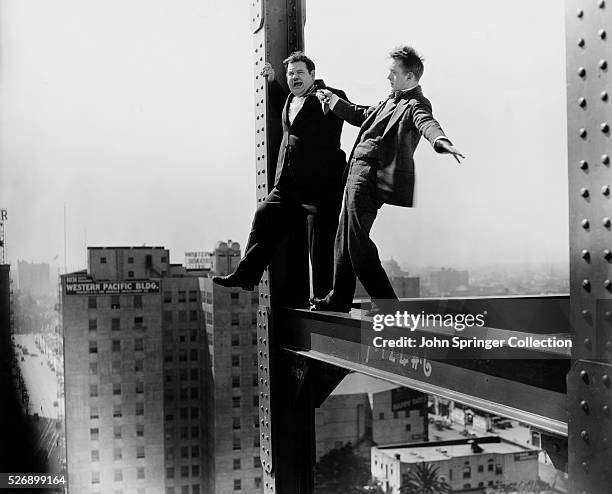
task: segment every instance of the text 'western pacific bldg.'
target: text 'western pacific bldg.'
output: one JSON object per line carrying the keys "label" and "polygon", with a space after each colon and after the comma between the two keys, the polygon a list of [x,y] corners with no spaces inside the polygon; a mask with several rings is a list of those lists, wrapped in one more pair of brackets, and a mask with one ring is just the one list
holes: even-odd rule
{"label": "text 'western pacific bldg.'", "polygon": [[62,304],[65,350],[67,455],[69,492],[125,494],[198,494],[222,492],[258,493],[262,491],[259,452],[257,360],[255,347],[257,294],[212,285],[210,277],[213,273],[227,274],[241,257],[238,243],[220,242],[211,254],[211,269],[187,269],[183,266],[169,263],[169,251],[161,247],[94,247],[88,249],[88,270],[64,275],[62,279]]}

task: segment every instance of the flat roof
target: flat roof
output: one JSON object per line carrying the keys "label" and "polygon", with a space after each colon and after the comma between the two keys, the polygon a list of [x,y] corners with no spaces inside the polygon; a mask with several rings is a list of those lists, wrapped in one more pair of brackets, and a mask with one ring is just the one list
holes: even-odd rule
{"label": "flat roof", "polygon": [[410,463],[436,461],[444,461],[452,458],[471,457],[487,454],[502,454],[519,453],[527,451],[538,451],[537,449],[531,448],[501,439],[500,441],[477,442],[478,446],[483,450],[479,453],[475,453],[472,449],[472,445],[467,442],[456,444],[433,444],[429,446],[421,444],[414,447],[405,446],[394,448],[376,448],[382,453],[390,457],[400,456],[399,460],[404,463]]}

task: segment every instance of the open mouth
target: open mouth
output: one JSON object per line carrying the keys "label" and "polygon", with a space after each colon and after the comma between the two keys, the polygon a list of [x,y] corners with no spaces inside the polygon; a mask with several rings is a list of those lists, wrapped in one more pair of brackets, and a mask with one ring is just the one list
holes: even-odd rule
{"label": "open mouth", "polygon": [[302,87],[303,83],[300,81],[294,81],[293,83],[293,87],[298,88],[298,87]]}

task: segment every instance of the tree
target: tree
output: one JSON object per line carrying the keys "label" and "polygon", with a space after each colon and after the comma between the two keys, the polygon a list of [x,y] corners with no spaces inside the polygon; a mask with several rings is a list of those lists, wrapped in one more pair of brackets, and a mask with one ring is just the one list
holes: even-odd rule
{"label": "tree", "polygon": [[422,462],[411,469],[408,475],[407,481],[400,489],[400,494],[446,494],[451,492],[450,485],[445,482],[447,481],[439,479],[438,468],[431,464]]}
{"label": "tree", "polygon": [[322,457],[315,467],[315,494],[351,494],[376,493],[375,487],[370,483],[371,477],[370,462],[357,455],[350,442],[340,448],[334,449]]}

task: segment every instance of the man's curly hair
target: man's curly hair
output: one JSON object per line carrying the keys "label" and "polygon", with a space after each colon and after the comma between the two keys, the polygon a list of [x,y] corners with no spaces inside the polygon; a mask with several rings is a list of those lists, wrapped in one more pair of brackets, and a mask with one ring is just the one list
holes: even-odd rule
{"label": "man's curly hair", "polygon": [[406,72],[412,72],[418,81],[420,79],[424,71],[423,58],[417,53],[415,49],[409,46],[403,45],[395,48],[389,53],[389,57],[400,62]]}
{"label": "man's curly hair", "polygon": [[313,61],[309,58],[301,51],[296,51],[292,53],[282,62],[286,70],[289,63],[304,62],[308,71],[311,72],[315,69],[315,65]]}

